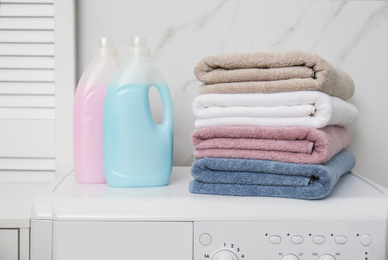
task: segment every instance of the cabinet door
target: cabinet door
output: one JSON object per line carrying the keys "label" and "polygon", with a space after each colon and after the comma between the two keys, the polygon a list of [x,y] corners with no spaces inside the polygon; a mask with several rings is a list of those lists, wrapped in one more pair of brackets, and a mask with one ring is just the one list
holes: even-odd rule
{"label": "cabinet door", "polygon": [[72,169],[72,132],[71,122],[72,104],[75,85],[74,30],[74,0],[10,0],[0,1],[0,177],[13,178],[17,176],[54,179],[56,173],[62,173]]}
{"label": "cabinet door", "polygon": [[19,250],[19,246],[18,229],[0,229],[0,259],[14,260],[18,260],[19,256],[18,252]]}

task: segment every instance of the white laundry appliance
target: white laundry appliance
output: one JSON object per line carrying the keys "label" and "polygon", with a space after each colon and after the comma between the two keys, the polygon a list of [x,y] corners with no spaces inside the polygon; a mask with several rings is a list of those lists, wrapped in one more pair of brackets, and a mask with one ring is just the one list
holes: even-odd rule
{"label": "white laundry appliance", "polygon": [[357,174],[348,174],[342,177],[328,198],[313,201],[293,199],[258,197],[238,197],[192,194],[187,190],[191,179],[189,167],[175,167],[169,186],[148,188],[110,188],[106,184],[88,185],[77,183],[72,172],[65,176],[38,197],[34,204],[31,225],[31,260],[166,260],[343,260],[388,260],[387,238],[388,230],[388,190],[381,186]]}

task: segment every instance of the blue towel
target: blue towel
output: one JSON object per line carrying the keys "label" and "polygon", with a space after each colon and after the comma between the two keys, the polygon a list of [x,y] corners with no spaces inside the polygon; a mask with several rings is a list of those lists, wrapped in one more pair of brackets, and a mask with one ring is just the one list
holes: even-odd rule
{"label": "blue towel", "polygon": [[343,150],[337,154],[325,164],[299,164],[275,161],[244,159],[216,158],[204,158],[196,160],[191,169],[191,174],[195,179],[190,183],[189,190],[193,193],[236,196],[256,196],[277,197],[303,199],[319,199],[328,195],[341,176],[351,171],[355,164],[355,158],[349,151]]}

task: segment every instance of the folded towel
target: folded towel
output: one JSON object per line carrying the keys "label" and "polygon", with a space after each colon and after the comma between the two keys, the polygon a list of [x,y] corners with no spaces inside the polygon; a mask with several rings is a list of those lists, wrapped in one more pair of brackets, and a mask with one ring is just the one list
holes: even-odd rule
{"label": "folded towel", "polygon": [[210,56],[205,58],[196,65],[194,72],[197,78],[205,84],[200,87],[199,94],[218,93],[267,93],[297,91],[305,90],[312,91],[320,91],[345,100],[353,96],[354,90],[354,81],[344,72],[335,68],[326,61],[317,55],[312,53],[296,51],[291,51],[287,52],[238,53],[234,54],[222,54]]}
{"label": "folded towel", "polygon": [[255,196],[278,197],[305,199],[317,199],[322,198],[328,195],[338,181],[341,176],[349,172],[355,166],[355,159],[352,154],[344,149],[325,164],[299,164],[260,160],[235,159],[219,158],[204,158],[195,161],[191,169],[191,174],[195,179],[190,183],[189,188],[191,193],[238,196]]}
{"label": "folded towel", "polygon": [[330,96],[324,93],[316,91],[296,91],[296,92],[241,94],[210,94],[200,95],[194,99],[192,106],[193,111],[196,117],[195,126],[198,128],[217,125],[248,125],[271,126],[309,126],[317,128],[321,128],[330,125],[348,126],[358,118],[358,112],[357,107],[350,103],[339,98]]}
{"label": "folded towel", "polygon": [[268,127],[246,126],[214,126],[195,130],[190,138],[195,147],[194,156],[196,158],[214,157],[221,158],[233,158],[256,159],[279,161],[306,164],[314,164],[325,163],[340,151],[349,147],[351,143],[351,133],[344,127],[330,126],[320,129],[309,127]]}

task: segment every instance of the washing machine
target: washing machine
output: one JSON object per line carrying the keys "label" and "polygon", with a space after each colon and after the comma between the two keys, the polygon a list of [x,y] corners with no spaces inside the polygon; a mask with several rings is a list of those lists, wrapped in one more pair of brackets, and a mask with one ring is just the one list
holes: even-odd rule
{"label": "washing machine", "polygon": [[68,173],[47,189],[36,199],[33,207],[31,223],[31,260],[194,260],[368,260],[388,260],[387,240],[388,226],[388,190],[366,178],[355,173],[349,173],[341,178],[328,197],[318,200],[307,200],[261,197],[239,197],[193,194],[189,192],[188,185],[192,179],[189,167],[174,167],[169,185],[162,187],[138,188],[112,188],[105,184],[81,184],[77,183],[73,172]]}

